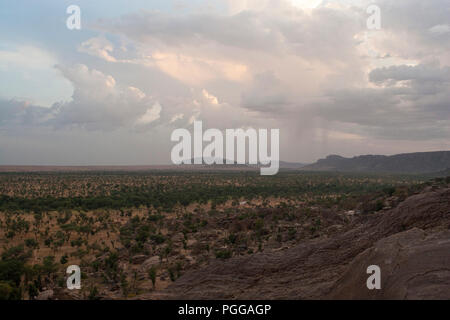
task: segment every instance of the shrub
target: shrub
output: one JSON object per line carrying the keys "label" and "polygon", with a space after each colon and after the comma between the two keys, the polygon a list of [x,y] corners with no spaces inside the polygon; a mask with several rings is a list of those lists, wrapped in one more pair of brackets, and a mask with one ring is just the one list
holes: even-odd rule
{"label": "shrub", "polygon": [[151,234],[150,239],[153,241],[157,244],[161,244],[165,242],[166,240],[166,238],[161,234],[154,234],[156,235],[152,235]]}
{"label": "shrub", "polygon": [[0,300],[17,300],[21,299],[20,289],[17,288],[6,282],[0,282]]}
{"label": "shrub", "polygon": [[38,244],[36,240],[32,238],[30,238],[25,240],[25,245],[30,248],[37,248],[38,246]]}
{"label": "shrub", "polygon": [[153,288],[155,288],[156,280],[157,270],[155,266],[152,266],[149,270],[149,278],[150,278],[152,282]]}
{"label": "shrub", "polygon": [[223,249],[221,250],[216,250],[215,253],[216,258],[221,259],[227,259],[231,258],[232,254],[231,250]]}

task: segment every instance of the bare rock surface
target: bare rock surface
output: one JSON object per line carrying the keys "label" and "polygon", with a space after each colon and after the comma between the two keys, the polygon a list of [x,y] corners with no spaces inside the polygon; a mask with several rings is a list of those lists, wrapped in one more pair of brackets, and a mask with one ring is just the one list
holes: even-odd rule
{"label": "bare rock surface", "polygon": [[[335,299],[431,299],[435,298],[450,299],[450,229],[429,235],[423,230],[415,228],[382,239],[354,259],[341,279],[334,285],[328,298]],[[366,270],[369,265],[378,265],[381,270],[381,290],[368,290],[366,284],[367,275]]]}
{"label": "bare rock surface", "polygon": [[[291,248],[275,252],[264,252],[242,257],[234,257],[228,260],[216,260],[206,267],[188,272],[162,292],[145,294],[138,298],[145,299],[338,299],[450,299],[450,188],[435,190],[429,190],[410,197],[391,210],[362,217],[347,231],[328,238],[310,240]],[[366,281],[369,276],[366,272],[366,267],[375,264],[381,267],[382,290],[367,290]]]}
{"label": "bare rock surface", "polygon": [[40,292],[36,298],[36,300],[51,300],[53,298],[54,292],[53,290],[49,289],[50,290],[45,290],[41,292]]}

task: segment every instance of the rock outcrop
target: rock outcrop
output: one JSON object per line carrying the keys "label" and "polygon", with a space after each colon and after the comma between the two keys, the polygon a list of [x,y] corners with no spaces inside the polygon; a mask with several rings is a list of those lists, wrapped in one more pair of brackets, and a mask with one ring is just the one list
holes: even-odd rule
{"label": "rock outcrop", "polygon": [[54,293],[54,291],[50,289],[46,290],[45,290],[39,293],[38,296],[34,299],[39,300],[49,300],[53,299]]}
{"label": "rock outcrop", "polygon": [[[333,299],[431,299],[435,298],[450,299],[450,230],[427,235],[423,230],[415,228],[380,240],[374,246],[360,254],[353,260],[340,280],[334,285],[328,298]],[[366,284],[367,275],[366,271],[368,266],[373,264],[381,268],[381,290],[368,290]]]}

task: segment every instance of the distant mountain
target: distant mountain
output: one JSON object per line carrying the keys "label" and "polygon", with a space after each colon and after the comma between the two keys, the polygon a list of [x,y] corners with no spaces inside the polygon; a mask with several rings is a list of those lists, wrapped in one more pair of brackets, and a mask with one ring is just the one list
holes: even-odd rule
{"label": "distant mountain", "polygon": [[[223,158],[222,163],[222,165],[218,164],[208,165],[210,166],[217,167],[221,166],[246,167],[252,168],[264,166],[264,165],[259,164],[255,165],[245,164],[237,164],[236,161],[233,161],[233,164],[227,164],[227,160]],[[299,169],[307,165],[307,164],[291,162],[281,161],[279,163],[279,168],[286,169]],[[205,159],[202,159],[197,162],[202,162],[201,164],[197,164],[197,166],[206,166]],[[216,159],[217,158],[209,158],[210,161],[216,160],[220,160],[220,158]],[[191,164],[194,164],[195,158],[191,158]]]}
{"label": "distant mountain", "polygon": [[308,165],[308,164],[301,163],[297,163],[291,162],[280,161],[279,166],[284,169],[299,169],[304,167]]}
{"label": "distant mountain", "polygon": [[450,168],[450,151],[438,151],[436,152],[427,152],[400,154],[391,156],[377,155],[364,155],[351,158],[347,158],[337,155],[331,155],[323,159],[318,160],[316,163],[302,167],[302,170],[313,171],[331,171],[354,172],[394,173],[412,173],[420,174],[440,172],[444,172]]}
{"label": "distant mountain", "polygon": [[[223,159],[219,158],[192,158],[190,159],[190,163],[191,165],[202,166],[231,166],[235,167],[237,166],[244,167],[249,165],[247,164],[239,164],[238,165],[236,161],[228,161],[234,163],[228,163],[227,164],[228,160],[224,158]],[[206,164],[206,161],[214,163],[209,165]],[[201,163],[195,163],[196,161]]]}
{"label": "distant mountain", "polygon": [[450,166],[448,169],[441,171],[437,172],[427,173],[428,176],[437,178],[438,177],[450,177]]}

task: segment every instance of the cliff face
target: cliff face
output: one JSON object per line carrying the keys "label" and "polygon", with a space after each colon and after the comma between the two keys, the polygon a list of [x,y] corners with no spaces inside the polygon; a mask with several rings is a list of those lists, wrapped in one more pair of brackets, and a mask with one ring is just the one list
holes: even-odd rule
{"label": "cliff face", "polygon": [[336,155],[331,155],[324,159],[320,159],[316,163],[303,167],[302,170],[325,171],[367,172],[388,173],[431,173],[443,171],[450,168],[450,151],[441,151],[437,152],[429,152],[401,154],[391,156],[373,155],[367,155],[350,158],[346,158]]}
{"label": "cliff face", "polygon": [[[227,261],[216,261],[204,268],[186,273],[162,293],[145,295],[138,298],[167,299],[418,299],[450,299],[450,188],[444,187],[434,190],[430,187],[421,193],[408,198],[392,210],[364,217],[345,233],[324,239],[306,241],[302,244],[283,251],[256,254],[249,256],[233,258]],[[366,281],[369,276],[365,271],[369,265],[378,265],[381,269],[381,290],[367,290]]]}

